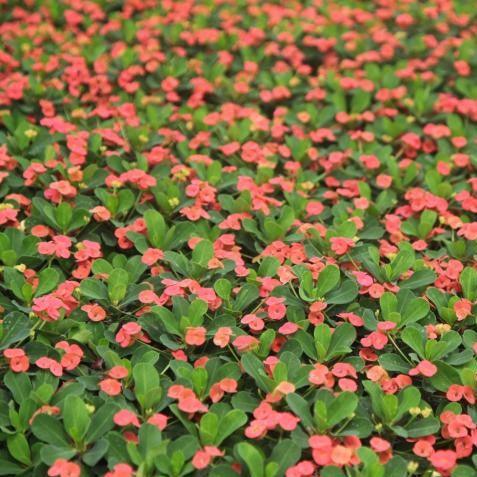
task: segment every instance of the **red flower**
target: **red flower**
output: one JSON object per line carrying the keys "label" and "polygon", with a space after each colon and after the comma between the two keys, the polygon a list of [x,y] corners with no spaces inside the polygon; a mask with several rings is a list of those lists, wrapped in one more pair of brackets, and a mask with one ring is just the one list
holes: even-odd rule
{"label": "red flower", "polygon": [[453,307],[457,317],[458,321],[464,320],[466,318],[470,315],[472,314],[472,302],[467,299],[463,298],[454,303]]}
{"label": "red flower", "polygon": [[160,429],[161,431],[165,429],[167,425],[168,420],[168,416],[164,414],[160,413],[156,413],[150,417],[149,418],[147,422],[150,424],[154,425]]}
{"label": "red flower", "polygon": [[259,342],[257,339],[251,336],[247,335],[240,335],[242,336],[238,336],[233,342],[233,344],[237,349],[239,351],[244,352],[252,349],[258,346]]}
{"label": "red flower", "polygon": [[103,321],[106,317],[106,312],[100,305],[96,304],[86,304],[81,307],[81,310],[85,311],[87,314],[89,319],[94,322]]}
{"label": "red flower", "polygon": [[206,334],[207,330],[203,327],[191,327],[186,330],[185,341],[187,345],[194,346],[200,346],[204,344],[206,340]]}
{"label": "red flower", "polygon": [[8,360],[9,366],[11,370],[18,373],[25,372],[29,369],[29,359],[25,352],[21,349],[15,348],[9,348],[3,351],[4,357]]}
{"label": "red flower", "polygon": [[99,388],[105,393],[111,396],[116,396],[120,394],[122,389],[122,386],[120,382],[115,379],[108,378],[99,382]]}
{"label": "red flower", "polygon": [[48,472],[48,476],[53,477],[80,477],[81,473],[81,467],[77,464],[73,462],[70,462],[64,459],[59,458],[54,461],[53,465],[49,468]]}
{"label": "red flower", "polygon": [[113,468],[113,469],[105,474],[104,477],[133,477],[134,473],[134,469],[129,465],[124,463],[117,463]]}
{"label": "red flower", "polygon": [[66,259],[70,257],[71,253],[69,249],[71,247],[72,243],[70,238],[62,235],[58,235],[53,237],[52,241],[46,242],[40,242],[38,245],[38,252],[45,255],[55,255],[56,257]]}
{"label": "red flower", "polygon": [[226,347],[230,340],[230,338],[232,334],[232,329],[229,327],[220,327],[215,333],[213,341],[215,345],[221,347],[219,348],[223,348]]}
{"label": "red flower", "polygon": [[152,248],[148,248],[144,253],[141,259],[142,262],[147,265],[150,266],[157,262],[157,261],[162,259],[164,257],[164,253],[159,249]]}
{"label": "red flower", "polygon": [[450,450],[438,450],[432,454],[429,458],[431,463],[437,471],[446,473],[452,470],[455,466],[457,461],[455,452]]}
{"label": "red flower", "polygon": [[331,237],[330,239],[331,245],[331,249],[338,255],[342,255],[347,254],[349,250],[355,246],[355,242],[351,239],[343,237]]}
{"label": "red flower", "polygon": [[208,467],[213,458],[224,455],[218,448],[211,446],[206,446],[202,449],[197,450],[192,460],[192,464],[196,469],[200,470]]}
{"label": "red flower", "polygon": [[119,411],[114,415],[113,420],[116,425],[123,427],[129,426],[131,425],[136,427],[140,427],[140,423],[135,413],[126,409],[122,409],[124,410]]}
{"label": "red flower", "polygon": [[431,377],[437,373],[437,368],[434,364],[427,360],[423,360],[414,368],[409,371],[409,375],[414,376],[420,374],[426,377]]}

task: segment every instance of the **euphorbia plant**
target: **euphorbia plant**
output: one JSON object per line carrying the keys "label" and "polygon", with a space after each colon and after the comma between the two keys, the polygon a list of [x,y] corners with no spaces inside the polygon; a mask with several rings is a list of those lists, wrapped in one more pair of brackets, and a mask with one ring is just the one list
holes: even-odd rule
{"label": "euphorbia plant", "polygon": [[461,0],[387,1],[156,1],[53,0],[16,2],[3,0],[0,11],[0,475],[43,477],[203,477],[477,477],[477,341],[476,322],[477,300],[477,151],[476,22],[473,2]]}

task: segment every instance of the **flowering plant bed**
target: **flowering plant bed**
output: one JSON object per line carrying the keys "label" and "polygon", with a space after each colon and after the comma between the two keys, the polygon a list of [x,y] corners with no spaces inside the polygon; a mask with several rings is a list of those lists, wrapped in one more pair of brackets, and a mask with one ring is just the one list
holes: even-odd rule
{"label": "flowering plant bed", "polygon": [[477,20],[473,1],[376,1],[129,0],[123,1],[1,0],[0,11],[0,476],[182,477],[187,475],[221,477],[476,477],[477,457],[477,314],[477,85]]}

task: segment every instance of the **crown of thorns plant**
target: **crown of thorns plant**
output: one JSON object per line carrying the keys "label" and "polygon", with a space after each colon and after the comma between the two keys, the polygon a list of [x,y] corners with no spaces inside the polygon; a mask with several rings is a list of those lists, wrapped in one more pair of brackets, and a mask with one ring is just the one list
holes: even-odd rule
{"label": "crown of thorns plant", "polygon": [[220,0],[74,0],[0,1],[0,476],[49,477],[238,477],[476,477],[477,459],[477,306],[477,21],[474,3],[462,0],[286,1]]}

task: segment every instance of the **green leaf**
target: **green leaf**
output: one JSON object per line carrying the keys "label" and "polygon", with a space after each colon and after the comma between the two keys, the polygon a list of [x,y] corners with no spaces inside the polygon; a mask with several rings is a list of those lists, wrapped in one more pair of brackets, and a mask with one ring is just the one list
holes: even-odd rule
{"label": "green leaf", "polygon": [[124,269],[120,268],[116,268],[111,273],[108,278],[108,295],[112,303],[115,305],[119,304],[124,298],[126,296],[127,288],[129,280],[129,275]]}
{"label": "green leaf", "polygon": [[413,299],[406,302],[401,312],[402,317],[400,325],[416,322],[422,319],[427,316],[430,310],[430,306],[428,302],[422,298],[416,298],[418,299]]}
{"label": "green leaf", "polygon": [[279,260],[277,258],[270,256],[266,256],[262,261],[259,268],[258,272],[259,276],[264,277],[274,277],[280,264]]}
{"label": "green leaf", "polygon": [[55,218],[57,223],[60,227],[62,231],[66,232],[71,221],[73,216],[73,210],[68,202],[63,202],[57,206],[55,210]]}
{"label": "green leaf", "polygon": [[433,228],[435,223],[437,219],[437,212],[430,210],[424,210],[421,215],[420,220],[418,227],[419,238],[424,239],[426,238]]}
{"label": "green leaf", "polygon": [[262,362],[254,355],[251,353],[246,353],[242,356],[241,361],[242,365],[246,373],[253,377],[258,386],[265,392],[270,392],[273,390],[274,386],[273,380],[270,379],[265,372]]}
{"label": "green leaf", "polygon": [[263,228],[265,233],[264,234],[267,240],[267,243],[270,243],[278,239],[284,235],[284,231],[282,227],[276,222],[272,218],[268,218],[264,220]]}
{"label": "green leaf", "polygon": [[55,289],[59,281],[59,274],[55,269],[51,268],[47,268],[43,270],[38,274],[39,283],[34,295],[35,297],[43,295]]}
{"label": "green leaf", "polygon": [[316,326],[314,333],[314,342],[317,354],[321,361],[324,361],[328,355],[328,351],[332,337],[331,330],[329,326],[323,323]]}
{"label": "green leaf", "polygon": [[348,418],[353,415],[357,407],[359,399],[357,395],[349,392],[342,392],[332,401],[327,410],[327,423],[329,427],[332,427],[343,420]]}
{"label": "green leaf", "polygon": [[60,447],[68,447],[69,443],[68,438],[60,422],[56,419],[46,414],[39,414],[34,418],[31,429],[34,435],[40,440],[49,444]]}
{"label": "green leaf", "polygon": [[247,417],[244,411],[237,409],[235,409],[230,411],[226,414],[220,419],[220,423],[216,437],[215,441],[215,445],[218,446],[228,437],[238,430],[241,427],[247,423]]}
{"label": "green leaf", "polygon": [[153,246],[160,249],[163,247],[164,242],[164,238],[167,232],[167,227],[165,221],[163,217],[158,211],[152,209],[148,209],[144,214],[144,219],[146,223],[148,239]]}
{"label": "green leaf", "polygon": [[107,452],[109,447],[109,442],[105,439],[99,439],[93,447],[83,454],[82,459],[84,463],[91,467],[95,466]]}
{"label": "green leaf", "polygon": [[[477,471],[475,467],[471,467],[467,465],[459,465],[453,469],[452,473],[452,477],[477,477]],[[477,461],[474,456],[474,463]]]}
{"label": "green leaf", "polygon": [[91,421],[88,411],[85,404],[81,398],[75,395],[68,395],[65,399],[63,405],[63,410],[62,415],[65,428],[68,434],[72,437],[74,441],[78,443],[82,441],[90,425]]}
{"label": "green leaf", "polygon": [[383,318],[385,320],[390,320],[390,314],[397,311],[398,307],[398,301],[396,295],[390,292],[384,292],[381,296],[379,300]]}
{"label": "green leaf", "polygon": [[219,418],[216,414],[212,412],[208,412],[201,417],[199,428],[199,433],[201,442],[204,446],[207,445],[214,445],[217,439],[217,435],[219,426]]}
{"label": "green leaf", "polygon": [[69,447],[64,447],[52,445],[45,445],[41,447],[40,453],[41,461],[50,467],[58,459],[64,459],[69,460],[76,455],[77,452],[76,449]]}
{"label": "green leaf", "polygon": [[209,262],[214,256],[214,250],[212,242],[208,240],[203,239],[196,245],[192,253],[192,260],[203,268],[207,268]]}
{"label": "green leaf", "polygon": [[16,464],[6,459],[2,457],[4,456],[0,456],[0,475],[3,476],[7,476],[9,477],[23,473],[24,469],[23,467]]}
{"label": "green leaf", "polygon": [[421,394],[417,388],[413,386],[408,386],[399,393],[398,398],[398,409],[397,413],[395,417],[395,422],[399,421],[409,410],[414,407],[418,407],[421,401]]}
{"label": "green leaf", "polygon": [[8,437],[7,440],[7,447],[11,455],[18,461],[26,465],[31,465],[31,455],[29,445],[27,440],[24,434],[18,433]]}
{"label": "green leaf", "polygon": [[442,392],[446,392],[452,384],[462,384],[460,376],[457,370],[451,366],[441,361],[438,361],[434,363],[437,366],[438,370],[436,374],[430,378],[430,382],[435,389]]}
{"label": "green leaf", "polygon": [[438,418],[432,417],[428,417],[423,419],[411,422],[410,424],[405,427],[409,438],[415,438],[432,435],[438,432],[440,428],[440,422]]}
{"label": "green leaf", "polygon": [[459,280],[462,287],[462,290],[465,298],[469,299],[471,301],[477,300],[477,269],[470,267],[465,267],[460,275]]}
{"label": "green leaf", "polygon": [[313,429],[314,427],[314,423],[313,418],[310,411],[308,402],[304,398],[299,395],[295,393],[291,393],[286,395],[286,400],[291,410],[300,418],[301,422],[306,428]]}
{"label": "green leaf", "polygon": [[18,312],[11,312],[5,317],[1,326],[4,333],[0,341],[0,351],[10,347],[12,344],[17,343],[27,338],[30,334],[32,324],[30,319],[22,313]]}
{"label": "green leaf", "polygon": [[401,332],[401,337],[402,341],[408,345],[412,350],[416,352],[421,359],[425,359],[425,347],[424,349],[425,338],[423,332],[419,329],[413,326],[408,326]]}
{"label": "green leaf", "polygon": [[88,431],[85,437],[85,442],[88,444],[95,442],[112,429],[115,425],[113,421],[114,414],[119,410],[119,406],[113,403],[107,402],[97,410],[94,414],[91,419],[91,423],[89,427]]}
{"label": "green leaf", "polygon": [[320,477],[345,477],[345,475],[342,470],[338,467],[329,465],[322,468],[322,470],[320,474]]}
{"label": "green leaf", "polygon": [[330,292],[326,297],[326,301],[328,305],[339,305],[351,303],[358,296],[359,290],[357,284],[352,280],[344,280],[340,287]]}
{"label": "green leaf", "polygon": [[290,439],[284,439],[279,442],[274,448],[271,455],[270,460],[278,464],[278,475],[284,475],[287,469],[291,467],[300,459],[301,453],[301,449],[299,445]]}
{"label": "green leaf", "polygon": [[342,436],[356,436],[360,438],[365,438],[370,436],[374,430],[374,426],[372,422],[366,417],[356,416],[341,430],[337,430],[337,435]]}
{"label": "green leaf", "polygon": [[12,394],[15,401],[20,404],[28,398],[32,390],[32,385],[30,380],[28,374],[24,373],[13,373],[12,371],[8,371],[4,378],[4,385],[9,389]]}
{"label": "green leaf", "polygon": [[134,390],[135,396],[143,409],[148,409],[153,407],[161,400],[161,392],[159,375],[154,365],[148,362],[136,364],[133,369],[133,376],[135,385]]}
{"label": "green leaf", "polygon": [[243,310],[259,297],[259,292],[258,288],[254,285],[248,284],[244,284],[246,285],[242,286],[235,300],[234,305],[234,309],[241,311]]}
{"label": "green leaf", "polygon": [[396,372],[407,374],[411,367],[400,355],[393,353],[384,353],[379,356],[379,362],[382,367],[387,371]]}
{"label": "green leaf", "polygon": [[102,281],[89,278],[82,281],[80,287],[80,294],[90,299],[97,300],[108,300],[108,290]]}
{"label": "green leaf", "polygon": [[390,281],[394,281],[407,271],[413,266],[415,259],[415,254],[413,250],[406,249],[400,251],[392,261],[390,265],[392,271],[389,277]]}
{"label": "green leaf", "polygon": [[16,297],[23,301],[24,301],[23,287],[25,283],[25,280],[22,274],[15,269],[9,267],[5,267],[3,271],[3,275],[4,281],[8,289],[12,291]]}
{"label": "green leaf", "polygon": [[236,451],[238,455],[245,463],[248,468],[251,477],[265,477],[264,468],[264,459],[262,455],[257,448],[247,442],[239,442],[235,447]]}
{"label": "green leaf", "polygon": [[214,283],[214,289],[218,296],[224,300],[228,300],[230,297],[232,289],[232,286],[229,280],[222,278],[221,278]]}
{"label": "green leaf", "polygon": [[[171,311],[164,307],[160,306],[157,306],[152,309],[153,314],[157,316],[164,326],[167,332],[178,336],[182,336],[181,333],[178,320]],[[149,332],[148,327],[152,328],[155,324],[154,322],[159,320],[154,316],[151,320],[145,320],[147,316],[144,316],[144,320],[141,320],[141,324],[146,321],[151,322],[150,325],[144,325],[147,331]]]}
{"label": "green leaf", "polygon": [[337,286],[340,280],[340,272],[339,268],[333,265],[328,265],[320,272],[316,284],[315,292],[317,297],[323,297]]}
{"label": "green leaf", "polygon": [[351,344],[355,341],[356,337],[356,330],[354,326],[349,323],[344,323],[336,327],[331,337],[331,341],[328,350],[327,359],[329,360],[337,356],[351,352]]}

